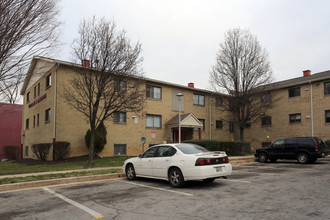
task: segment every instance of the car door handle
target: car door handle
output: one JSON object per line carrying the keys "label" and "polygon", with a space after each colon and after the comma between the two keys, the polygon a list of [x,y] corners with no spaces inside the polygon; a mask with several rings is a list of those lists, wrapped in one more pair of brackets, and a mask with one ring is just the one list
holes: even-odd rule
{"label": "car door handle", "polygon": [[167,162],[170,160],[168,159],[164,160]]}

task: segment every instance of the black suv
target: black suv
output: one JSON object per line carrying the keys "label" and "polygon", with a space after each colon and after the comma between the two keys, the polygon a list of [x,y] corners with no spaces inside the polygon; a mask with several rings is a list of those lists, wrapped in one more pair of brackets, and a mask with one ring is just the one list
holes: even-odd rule
{"label": "black suv", "polygon": [[258,149],[256,151],[255,156],[259,161],[264,163],[268,161],[268,159],[272,162],[276,162],[277,159],[296,159],[300,163],[306,163],[310,162],[311,163],[315,162],[319,158],[324,157],[328,155],[327,146],[320,138],[316,137],[298,137],[296,138],[290,138],[282,139],[275,141],[272,145]]}

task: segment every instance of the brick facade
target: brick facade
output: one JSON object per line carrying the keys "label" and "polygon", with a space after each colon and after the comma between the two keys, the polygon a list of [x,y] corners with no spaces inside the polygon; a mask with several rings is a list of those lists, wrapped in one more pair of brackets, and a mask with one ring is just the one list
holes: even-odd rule
{"label": "brick facade", "polygon": [[[217,106],[216,95],[209,91],[150,79],[146,79],[145,88],[156,87],[157,91],[161,90],[161,97],[151,98],[146,98],[146,108],[138,115],[131,113],[126,113],[126,122],[122,123],[113,122],[113,118],[109,118],[105,123],[108,133],[107,138],[108,142],[101,155],[110,156],[124,152],[128,155],[135,155],[142,152],[141,138],[146,137],[145,149],[150,145],[174,141],[176,128],[169,127],[165,124],[178,115],[176,94],[180,92],[184,95],[182,102],[182,114],[191,113],[205,123],[204,129],[200,131],[196,128],[181,128],[186,138],[199,139],[211,139],[225,141],[234,140],[234,133],[230,132],[229,119],[230,113],[226,112],[221,106]],[[32,62],[21,93],[24,97],[23,132],[23,141],[24,157],[33,157],[30,146],[35,143],[50,143],[55,140],[71,142],[71,156],[77,156],[89,154],[84,142],[84,136],[88,128],[88,124],[82,115],[66,103],[63,96],[63,88],[69,85],[69,81],[75,73],[72,67],[74,64],[56,60],[39,57],[35,57]],[[261,147],[262,142],[272,142],[279,138],[294,136],[312,136],[311,126],[312,120],[310,99],[312,90],[314,135],[326,139],[330,139],[330,124],[325,122],[325,110],[330,110],[330,95],[324,95],[324,82],[330,81],[330,71],[327,79],[312,83],[312,89],[309,83],[299,85],[301,97],[288,98],[288,87],[273,86],[270,90],[273,100],[278,100],[273,109],[268,112],[272,123],[267,126],[262,126],[261,121],[245,130],[246,141],[250,141],[253,149]],[[161,128],[147,127],[146,117],[161,117]],[[301,113],[301,122],[289,123],[289,114]],[[194,104],[194,98],[201,98],[201,103]],[[46,111],[50,112],[50,119],[46,121]],[[47,77],[51,79],[51,85],[47,87]],[[25,127],[27,119],[29,119],[29,128]],[[29,102],[26,100],[29,92]],[[37,124],[37,117],[39,117],[39,124]],[[222,127],[220,125],[218,121],[222,121]]]}

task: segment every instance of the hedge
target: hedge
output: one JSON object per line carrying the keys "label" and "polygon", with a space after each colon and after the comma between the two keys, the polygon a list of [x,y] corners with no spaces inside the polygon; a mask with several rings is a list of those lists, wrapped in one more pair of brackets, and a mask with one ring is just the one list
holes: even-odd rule
{"label": "hedge", "polygon": [[225,151],[228,156],[243,156],[251,152],[251,150],[250,143],[246,142],[234,141],[226,141],[206,140],[187,140],[189,141],[185,141],[185,143],[193,143],[202,146],[207,149],[211,151]]}
{"label": "hedge", "polygon": [[50,149],[50,147],[53,145],[50,143],[42,143],[38,144],[33,144],[32,147],[31,146],[33,152],[39,160],[46,161],[48,157]]}
{"label": "hedge", "polygon": [[69,153],[71,149],[70,144],[70,142],[60,141],[56,141],[58,142],[53,143],[54,153],[54,160],[62,160],[66,158]]}
{"label": "hedge", "polygon": [[4,154],[7,159],[17,159],[19,156],[20,151],[20,147],[18,146],[14,146],[8,145],[10,146],[3,146],[3,150]]}

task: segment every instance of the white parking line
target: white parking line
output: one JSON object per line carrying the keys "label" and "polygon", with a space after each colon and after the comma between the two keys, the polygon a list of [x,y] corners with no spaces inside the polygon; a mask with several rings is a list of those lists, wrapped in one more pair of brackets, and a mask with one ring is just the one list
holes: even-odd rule
{"label": "white parking line", "polygon": [[62,195],[55,192],[56,191],[49,190],[51,189],[44,187],[46,188],[43,188],[44,190],[61,199],[77,207],[90,214],[94,217],[98,219],[101,218],[105,217],[101,214],[92,210],[87,207],[76,202],[70,199],[69,199]]}
{"label": "white parking line", "polygon": [[234,182],[243,183],[250,184],[253,182],[249,181],[236,180],[228,179],[221,179],[221,181],[225,181]]}
{"label": "white parking line", "polygon": [[187,193],[178,191],[170,190],[156,187],[145,185],[131,182],[125,181],[121,181],[119,182],[124,182],[130,184],[139,186],[153,189],[158,190],[169,192],[173,193],[180,194],[188,196],[194,196],[194,194]]}

